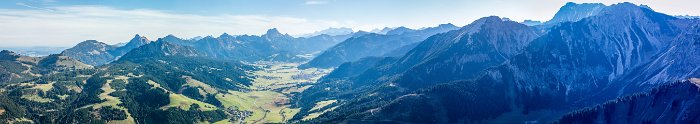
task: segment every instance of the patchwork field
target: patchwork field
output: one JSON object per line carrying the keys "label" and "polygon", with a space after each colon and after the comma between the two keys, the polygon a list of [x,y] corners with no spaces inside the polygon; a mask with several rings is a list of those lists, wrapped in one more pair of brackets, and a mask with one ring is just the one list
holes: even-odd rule
{"label": "patchwork field", "polygon": [[296,93],[301,92],[315,83],[317,79],[331,71],[330,69],[314,69],[316,68],[300,70],[296,68],[299,64],[295,63],[256,63],[255,66],[262,68],[262,70],[253,72],[255,76],[253,84],[249,87],[248,91],[228,91],[228,93],[223,94],[219,94],[215,97],[220,100],[225,107],[238,108],[238,110],[242,110],[252,112],[242,120],[246,123],[284,123],[301,110],[298,108],[290,108],[289,103],[289,97]]}

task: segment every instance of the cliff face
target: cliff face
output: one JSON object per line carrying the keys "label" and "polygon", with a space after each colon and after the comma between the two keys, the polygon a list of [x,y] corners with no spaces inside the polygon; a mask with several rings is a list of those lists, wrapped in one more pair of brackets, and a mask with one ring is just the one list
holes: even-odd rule
{"label": "cliff face", "polygon": [[545,25],[554,25],[558,23],[567,22],[575,22],[587,17],[594,16],[598,14],[602,9],[606,7],[604,4],[598,3],[590,3],[578,4],[570,2],[563,6],[562,6],[552,19],[546,22],[545,21]]}

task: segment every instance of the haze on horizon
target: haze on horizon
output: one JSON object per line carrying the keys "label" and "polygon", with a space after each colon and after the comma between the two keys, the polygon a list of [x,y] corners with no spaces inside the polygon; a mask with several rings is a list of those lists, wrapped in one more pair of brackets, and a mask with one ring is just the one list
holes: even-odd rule
{"label": "haze on horizon", "polygon": [[145,36],[152,40],[171,34],[183,38],[189,38],[197,36],[217,36],[223,33],[239,35],[246,34],[259,35],[271,28],[277,28],[283,33],[294,35],[306,34],[332,27],[347,27],[366,31],[379,28],[405,26],[411,28],[431,27],[446,23],[452,23],[458,26],[463,26],[479,18],[493,15],[509,18],[515,21],[531,20],[546,21],[553,17],[554,13],[567,2],[586,3],[603,3],[607,5],[623,2],[648,5],[654,10],[671,15],[700,15],[700,9],[694,6],[700,4],[698,0],[669,0],[665,1],[631,0],[627,1],[617,0],[604,1],[598,0],[576,0],[572,1],[556,0],[537,0],[529,1],[507,0],[480,1],[472,0],[454,0],[438,1],[416,0],[407,1],[397,0],[374,1],[370,0],[268,0],[264,1],[222,0],[201,1],[183,0],[157,0],[147,1],[133,0],[111,1],[87,1],[77,0],[73,1],[53,0],[7,0],[0,3],[0,47],[23,47],[36,46],[69,47],[86,40],[92,39],[111,44],[126,42],[136,34]]}

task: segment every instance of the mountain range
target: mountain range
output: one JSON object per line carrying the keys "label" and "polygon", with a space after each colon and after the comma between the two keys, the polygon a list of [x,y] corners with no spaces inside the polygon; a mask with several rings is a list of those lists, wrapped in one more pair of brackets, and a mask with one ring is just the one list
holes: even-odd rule
{"label": "mountain range", "polygon": [[[565,5],[553,20],[568,20],[551,22],[561,22],[544,31],[538,31],[538,27],[531,27],[496,17],[488,17],[480,19],[458,30],[432,36],[401,57],[392,58],[376,61],[362,60],[358,63],[375,63],[369,67],[340,66],[363,69],[348,72],[348,78],[325,77],[316,85],[304,91],[309,97],[298,98],[300,108],[312,106],[317,102],[330,99],[337,100],[334,109],[318,117],[310,122],[406,122],[429,123],[452,123],[552,121],[572,110],[601,103],[615,98],[649,90],[666,82],[685,80],[697,76],[697,62],[695,48],[698,20],[677,18],[656,12],[645,6],[639,6],[629,3],[621,3],[594,9],[590,8],[600,4]],[[570,6],[588,6],[583,9],[577,9],[575,13],[596,13],[594,14],[572,14]],[[349,69],[338,67],[337,71],[345,71]],[[309,113],[314,112],[303,109],[301,113]]]}
{"label": "mountain range", "polygon": [[118,46],[113,45],[109,45],[95,40],[90,40],[84,41],[71,48],[64,50],[61,54],[75,58],[81,61],[91,65],[101,65],[106,64],[113,61],[117,59],[131,50],[138,47],[146,44],[150,42],[146,37],[141,36],[137,34],[135,37],[130,40],[127,44]]}
{"label": "mountain range", "polygon": [[436,27],[432,27],[419,30],[415,30],[404,27],[399,27],[389,31],[385,34],[380,34],[372,33],[356,37],[350,38],[334,46],[329,48],[305,64],[300,66],[302,68],[307,68],[311,67],[320,68],[328,68],[337,66],[345,62],[355,61],[365,57],[374,56],[382,56],[390,53],[400,55],[408,48],[399,49],[404,46],[410,46],[427,38],[435,34],[441,33],[459,28],[451,24],[442,24]]}
{"label": "mountain range", "polygon": [[[207,36],[207,37],[191,39],[182,39],[173,35],[169,35],[159,39],[166,42],[192,47],[214,58],[230,60],[251,61],[259,61],[263,60],[278,61],[304,61],[314,54],[328,47],[330,47],[356,34],[351,32],[347,34],[339,35],[334,35],[322,34],[310,37],[302,37],[296,38],[289,35],[280,33],[277,29],[271,29],[261,36],[246,35],[234,36],[225,33],[217,37]],[[110,45],[94,40],[89,40],[82,42],[71,48],[65,50],[60,54],[72,57],[91,65],[97,66],[107,64],[119,59],[123,55],[133,49],[153,41],[137,34],[132,40],[123,45]]]}
{"label": "mountain range", "polygon": [[311,37],[321,35],[329,35],[333,36],[338,35],[344,35],[351,34],[355,31],[352,30],[354,29],[348,28],[340,27],[342,28],[330,28],[319,31],[317,31],[313,33],[302,35],[304,37]]}
{"label": "mountain range", "polygon": [[403,27],[379,29],[369,32],[341,28],[324,30],[304,37],[294,37],[272,28],[262,35],[230,35],[225,33],[217,37],[210,36],[185,40],[170,34],[154,41],[138,35],[125,44],[111,45],[93,40],[87,40],[58,54],[41,57],[24,56],[7,50],[0,51],[0,122],[7,123],[23,122],[44,123],[298,123],[700,123],[699,107],[700,67],[700,19],[672,16],[658,12],[647,6],[627,2],[609,5],[594,3],[579,4],[570,2],[561,7],[551,20],[541,22],[531,21],[517,22],[498,16],[483,17],[461,27],[449,23],[427,28],[413,29]]}

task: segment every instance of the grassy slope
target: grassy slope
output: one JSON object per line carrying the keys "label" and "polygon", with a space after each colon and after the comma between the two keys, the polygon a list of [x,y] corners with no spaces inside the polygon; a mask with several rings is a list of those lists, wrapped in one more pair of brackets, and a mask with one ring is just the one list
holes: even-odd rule
{"label": "grassy slope", "polygon": [[[316,104],[310,111],[320,110],[321,109],[338,101],[336,100],[328,100],[324,101],[321,101],[316,103]],[[316,112],[307,115],[301,120],[309,120],[317,117],[324,113],[335,109],[338,106],[334,106],[336,107],[333,107]]]}

